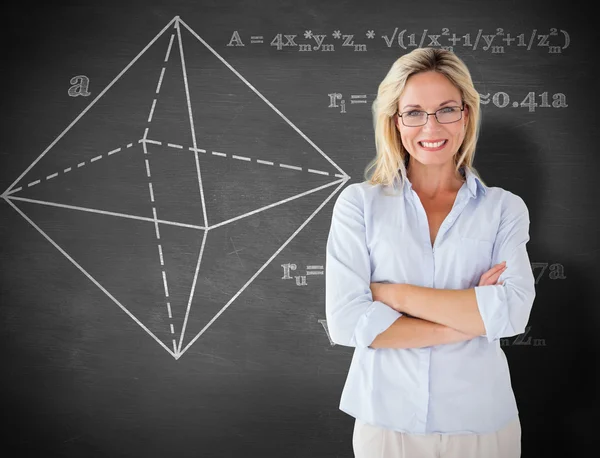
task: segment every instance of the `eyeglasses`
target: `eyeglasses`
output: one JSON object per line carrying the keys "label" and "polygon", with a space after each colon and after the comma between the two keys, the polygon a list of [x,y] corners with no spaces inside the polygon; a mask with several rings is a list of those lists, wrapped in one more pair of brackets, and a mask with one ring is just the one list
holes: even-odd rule
{"label": "eyeglasses", "polygon": [[464,110],[464,103],[462,107],[456,106],[445,107],[440,109],[433,113],[428,113],[424,111],[416,110],[406,111],[401,114],[397,113],[397,116],[401,118],[404,125],[408,127],[415,127],[425,125],[428,121],[430,115],[434,115],[439,123],[444,124],[454,123],[462,119],[462,113]]}

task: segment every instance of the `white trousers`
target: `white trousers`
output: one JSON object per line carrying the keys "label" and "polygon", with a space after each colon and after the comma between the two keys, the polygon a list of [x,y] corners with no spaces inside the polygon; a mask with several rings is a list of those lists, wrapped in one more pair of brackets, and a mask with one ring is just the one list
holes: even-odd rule
{"label": "white trousers", "polygon": [[355,458],[521,458],[521,425],[518,415],[514,420],[496,432],[481,434],[465,434],[445,435],[439,434],[413,435],[386,429],[364,423],[356,418],[352,439]]}

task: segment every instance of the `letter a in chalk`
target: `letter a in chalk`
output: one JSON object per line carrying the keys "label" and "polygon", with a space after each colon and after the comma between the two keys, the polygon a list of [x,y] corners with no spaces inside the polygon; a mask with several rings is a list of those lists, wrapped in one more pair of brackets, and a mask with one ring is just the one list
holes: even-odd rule
{"label": "letter a in chalk", "polygon": [[73,97],[80,96],[89,96],[91,92],[88,92],[89,82],[89,78],[83,75],[79,75],[74,77],[70,79],[70,84],[72,84],[68,91],[69,96]]}

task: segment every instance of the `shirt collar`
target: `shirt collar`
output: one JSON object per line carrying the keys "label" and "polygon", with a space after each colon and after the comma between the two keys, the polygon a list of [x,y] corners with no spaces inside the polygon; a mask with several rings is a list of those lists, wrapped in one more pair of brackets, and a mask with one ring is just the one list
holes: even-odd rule
{"label": "shirt collar", "polygon": [[[477,189],[481,190],[482,195],[486,195],[487,188],[479,178],[472,172],[470,168],[464,166],[459,169],[462,176],[466,178],[467,189],[472,197],[477,197]],[[412,188],[412,184],[407,177],[404,184],[404,188],[409,192]]]}
{"label": "shirt collar", "polygon": [[481,180],[472,172],[470,168],[464,166],[460,168],[461,174],[465,175],[466,172],[467,186],[471,195],[474,197],[477,197],[477,189],[481,190],[482,195],[485,195],[487,191],[487,188]]}

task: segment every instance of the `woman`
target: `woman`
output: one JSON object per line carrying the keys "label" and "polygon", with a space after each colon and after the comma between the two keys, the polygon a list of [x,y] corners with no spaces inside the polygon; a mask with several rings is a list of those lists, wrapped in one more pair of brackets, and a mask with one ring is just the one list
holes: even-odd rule
{"label": "woman", "polygon": [[355,418],[353,448],[356,458],[422,457],[465,458],[519,458],[521,453],[521,427],[506,357],[500,346],[500,339],[524,333],[535,296],[534,279],[526,247],[529,237],[529,212],[522,198],[499,187],[487,187],[472,165],[480,126],[479,96],[464,63],[449,50],[418,48],[396,60],[380,86],[373,110],[377,156],[366,170],[374,169],[367,181],[349,185],[339,195],[334,206],[327,246],[326,273],[326,318],[331,339],[337,344],[355,347],[339,408]]}

